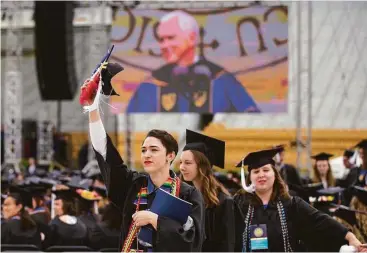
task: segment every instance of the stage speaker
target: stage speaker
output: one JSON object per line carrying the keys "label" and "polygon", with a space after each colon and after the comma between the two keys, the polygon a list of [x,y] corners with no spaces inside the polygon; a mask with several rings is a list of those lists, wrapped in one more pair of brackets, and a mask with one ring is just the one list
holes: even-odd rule
{"label": "stage speaker", "polygon": [[76,93],[78,87],[74,62],[74,41],[73,28],[74,6],[72,1],[35,1],[35,44],[37,73],[40,93],[42,100],[72,100]]}

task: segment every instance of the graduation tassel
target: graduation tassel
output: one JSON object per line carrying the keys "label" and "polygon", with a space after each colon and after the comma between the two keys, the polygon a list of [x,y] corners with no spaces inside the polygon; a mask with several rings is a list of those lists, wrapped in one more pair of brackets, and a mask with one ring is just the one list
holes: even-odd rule
{"label": "graduation tassel", "polygon": [[[54,219],[55,217],[54,203],[56,198],[56,196],[53,192],[51,195],[51,219]],[[53,191],[56,190],[56,186],[53,186],[52,189]]]}
{"label": "graduation tassel", "polygon": [[255,186],[254,184],[250,184],[249,186],[246,185],[246,181],[244,169],[244,160],[242,160],[241,173],[241,183],[243,188],[246,192],[251,193],[255,192]]}

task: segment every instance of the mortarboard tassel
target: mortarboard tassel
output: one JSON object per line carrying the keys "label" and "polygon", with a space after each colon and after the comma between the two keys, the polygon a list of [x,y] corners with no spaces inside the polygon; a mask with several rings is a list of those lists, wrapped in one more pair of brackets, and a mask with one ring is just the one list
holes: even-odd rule
{"label": "mortarboard tassel", "polygon": [[251,193],[255,192],[255,186],[254,184],[250,184],[249,186],[246,185],[246,181],[244,169],[244,160],[242,160],[241,173],[241,183],[243,188],[246,192]]}

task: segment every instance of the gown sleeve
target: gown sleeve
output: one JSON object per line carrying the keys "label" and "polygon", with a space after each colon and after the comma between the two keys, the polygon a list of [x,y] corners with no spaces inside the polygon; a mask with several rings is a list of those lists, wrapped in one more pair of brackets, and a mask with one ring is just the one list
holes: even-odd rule
{"label": "gown sleeve", "polygon": [[108,196],[114,204],[122,210],[125,199],[129,190],[132,185],[134,179],[138,173],[127,168],[122,159],[119,153],[113,144],[109,136],[107,134],[106,151],[106,159],[97,151],[94,149],[101,173],[107,189]]}
{"label": "gown sleeve", "polygon": [[216,214],[217,219],[212,220],[215,224],[217,234],[214,238],[219,238],[219,241],[214,243],[212,248],[219,252],[234,252],[235,237],[235,233],[234,210],[234,203],[232,198],[226,197],[219,207],[218,205],[219,210]]}
{"label": "gown sleeve", "polygon": [[295,215],[296,219],[296,227],[299,232],[299,239],[305,242],[307,249],[313,251],[339,251],[342,245],[346,244],[345,237],[348,231],[346,227],[339,223],[328,215],[319,211],[311,206],[299,197],[293,197],[293,203],[296,209]]}
{"label": "gown sleeve", "polygon": [[188,231],[184,231],[183,226],[178,222],[169,218],[160,216],[158,218],[156,235],[154,248],[156,252],[173,251],[177,251],[177,249],[182,252],[196,252],[201,251],[201,249],[205,234],[204,230],[205,226],[204,208],[202,194],[195,189],[193,189],[187,199],[185,197],[185,200],[193,204],[192,212],[190,216],[193,220],[194,224]]}

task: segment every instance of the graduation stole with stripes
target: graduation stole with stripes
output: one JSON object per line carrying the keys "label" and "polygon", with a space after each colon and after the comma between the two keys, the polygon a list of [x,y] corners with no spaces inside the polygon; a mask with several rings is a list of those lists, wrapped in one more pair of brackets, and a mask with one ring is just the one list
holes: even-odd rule
{"label": "graduation stole with stripes", "polygon": [[[141,228],[136,226],[134,221],[132,221],[126,238],[123,245],[121,252],[136,252],[136,250],[131,250],[131,247],[133,242],[136,238]],[[174,178],[169,177],[166,181],[160,188],[165,191],[170,193],[172,195],[179,197],[180,187],[180,181],[179,177],[175,176]],[[140,205],[147,205],[148,201],[147,197],[148,195],[148,191],[147,187],[142,187],[137,195],[135,200],[134,203],[136,206],[136,212],[141,210],[140,209]]]}

